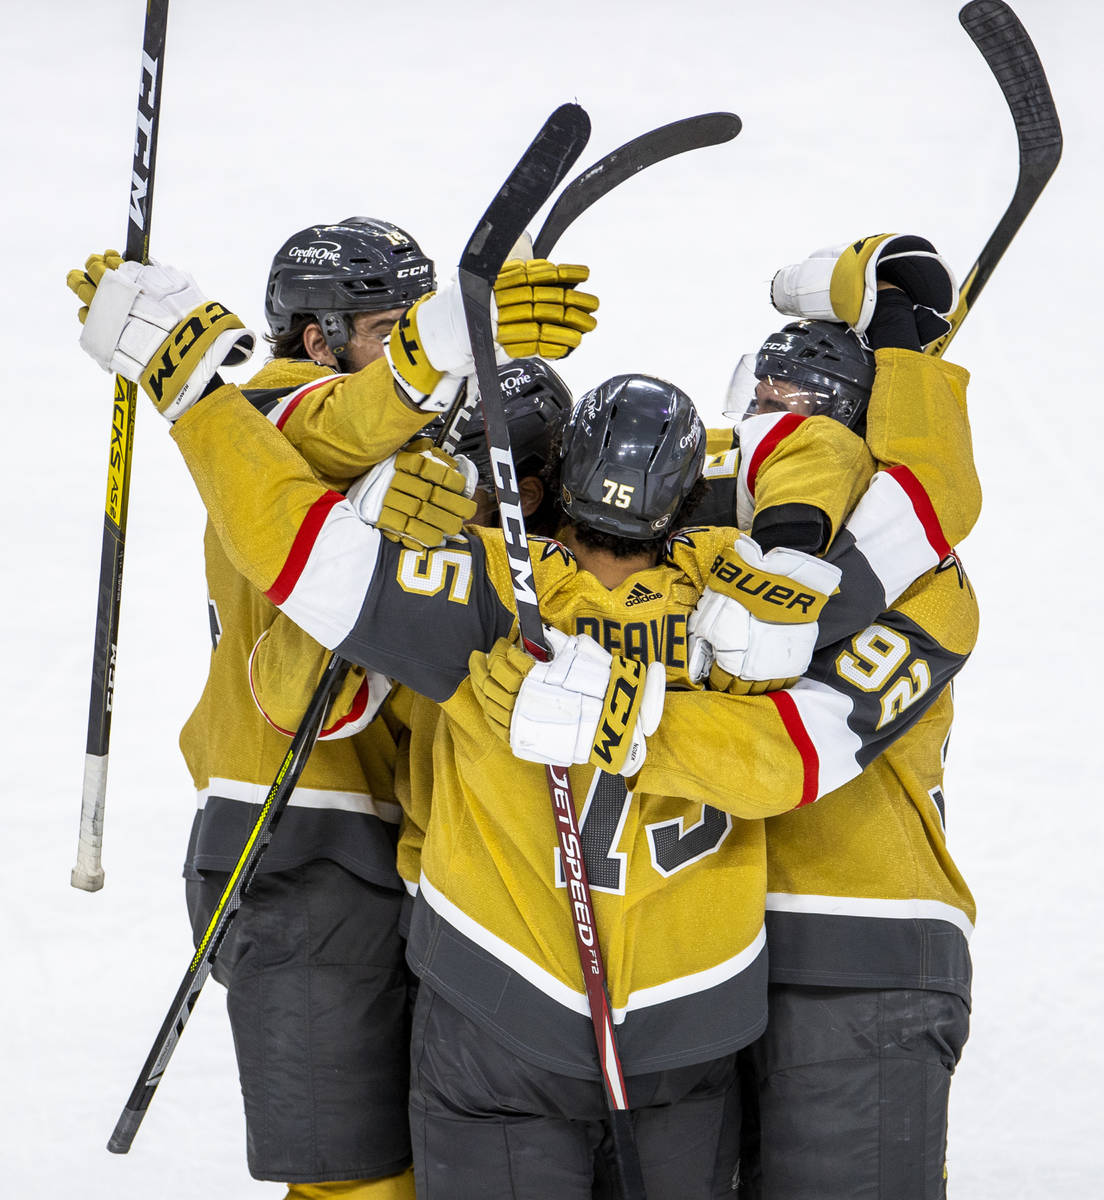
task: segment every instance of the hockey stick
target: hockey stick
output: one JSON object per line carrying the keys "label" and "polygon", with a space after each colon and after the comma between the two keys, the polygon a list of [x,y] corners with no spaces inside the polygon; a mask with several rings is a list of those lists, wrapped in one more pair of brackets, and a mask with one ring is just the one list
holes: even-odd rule
{"label": "hockey stick", "polygon": [[[115,376],[106,503],[99,578],[77,861],[71,873],[71,886],[93,893],[103,887],[102,842],[111,718],[137,392],[136,384]],[[148,0],[144,28],[129,209],[124,258],[145,263],[148,253],[168,9],[168,0]]]}
{"label": "hockey stick", "polygon": [[959,304],[950,318],[951,329],[925,349],[928,354],[941,357],[1054,172],[1060,160],[1063,142],[1060,124],[1046,74],[1031,39],[1012,9],[1001,0],[972,0],[959,11],[959,19],[996,78],[1010,110],[1015,126],[1019,152],[1019,171],[1012,199],[961,286]]}
{"label": "hockey stick", "polygon": [[237,862],[230,875],[130,1095],[106,1147],[111,1153],[127,1154],[213,964],[224,937],[239,908],[311,752],[332,699],[340,687],[349,663],[334,653],[326,667],[298,729],[291,742]]}
{"label": "hockey stick", "polygon": [[[543,662],[550,658],[533,583],[533,573],[505,412],[497,372],[490,314],[492,286],[510,247],[551,191],[551,186],[540,196],[541,184],[534,171],[528,180],[514,179],[537,150],[540,156],[578,154],[590,125],[584,112],[576,106],[563,106],[548,122],[491,205],[461,257],[458,275],[483,409],[486,436],[510,569],[522,640],[528,651]],[[615,1163],[624,1200],[643,1200],[645,1193],[607,992],[605,968],[596,934],[596,924],[567,767],[546,767],[555,824],[571,893],[571,913],[611,1125]]]}
{"label": "hockey stick", "polygon": [[683,152],[726,142],[737,136],[743,124],[736,114],[719,112],[689,117],[649,131],[615,149],[581,173],[565,187],[550,210],[533,244],[534,257],[546,258],[565,230],[586,210],[615,187],[647,167]]}
{"label": "hockey stick", "polygon": [[[742,128],[741,118],[732,113],[709,113],[686,118],[649,131],[612,151],[577,176],[564,187],[549,212],[532,247],[532,257],[547,258],[567,228],[596,202],[620,184],[650,166],[686,151],[724,143],[734,138]],[[479,401],[478,389],[469,387],[459,395],[447,417],[449,435],[441,447],[452,454]],[[507,257],[515,257],[520,249],[516,242]]]}

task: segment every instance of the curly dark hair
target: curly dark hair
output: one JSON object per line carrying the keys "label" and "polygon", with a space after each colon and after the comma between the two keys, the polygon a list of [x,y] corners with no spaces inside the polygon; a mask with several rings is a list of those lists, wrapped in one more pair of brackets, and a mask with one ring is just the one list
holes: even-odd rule
{"label": "curly dark hair", "polygon": [[318,323],[318,317],[309,313],[295,313],[292,318],[289,328],[282,334],[264,333],[264,340],[271,345],[273,358],[304,359],[309,358],[303,340],[303,336],[307,327],[313,323]]}

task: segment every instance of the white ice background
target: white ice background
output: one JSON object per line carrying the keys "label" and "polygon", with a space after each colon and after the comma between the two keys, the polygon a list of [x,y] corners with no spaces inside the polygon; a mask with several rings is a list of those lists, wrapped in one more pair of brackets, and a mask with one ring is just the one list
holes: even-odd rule
{"label": "white ice background", "polygon": [[[573,98],[589,109],[595,130],[579,167],[646,129],[698,111],[736,110],[745,123],[737,141],[658,166],[624,186],[580,220],[559,245],[564,259],[589,263],[602,304],[600,329],[563,368],[577,390],[622,370],[649,371],[680,383],[714,422],[733,362],[780,324],[766,297],[772,271],[819,246],[885,230],[926,234],[964,275],[1010,197],[1017,163],[1012,124],[995,81],[956,20],[957,0],[711,0],[500,4],[485,0],[303,5],[284,0],[172,0],[152,230],[152,255],[181,266],[259,329],[268,261],[285,235],[308,224],[362,213],[398,220],[447,271],[489,199],[549,110]],[[143,400],[136,435],[105,831],[106,888],[95,896],[72,890],[106,475],[111,379],[82,355],[66,270],[124,237],[143,7],[139,0],[6,0],[0,22],[0,160],[5,566],[2,646],[0,944],[0,1192],[10,1197],[107,1199],[282,1195],[246,1175],[241,1104],[221,987],[208,983],[128,1157],[109,1156],[106,1142],[191,955],[180,870],[194,799],[175,739],[203,684],[209,647],[200,541],[204,513],[163,423]],[[1101,1186],[1102,838],[1100,569],[1102,416],[1100,66],[1104,10],[1089,0],[1014,0],[1047,68],[1065,131],[1065,159],[948,354],[972,370],[971,415],[986,507],[962,553],[983,607],[979,647],[960,679],[946,785],[950,846],[978,898],[973,1031],[953,1088],[949,1173],[956,1200],[1099,1196]]]}

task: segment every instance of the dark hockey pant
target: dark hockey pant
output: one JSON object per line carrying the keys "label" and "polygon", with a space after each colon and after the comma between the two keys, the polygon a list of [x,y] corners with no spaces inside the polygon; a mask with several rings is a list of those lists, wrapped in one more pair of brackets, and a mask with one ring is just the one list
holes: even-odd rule
{"label": "dark hockey pant", "polygon": [[[608,1127],[601,1083],[551,1072],[528,1064],[422,983],[416,1004],[412,1038],[411,1127],[418,1200],[570,1200],[613,1199],[618,1193],[608,1171]],[[626,1079],[648,1200],[709,1200],[732,1196],[738,1157],[739,1101],[735,1054],[710,1062]]]}
{"label": "dark hockey pant", "polygon": [[950,993],[924,990],[851,989],[774,984],[770,988],[769,1019],[765,1035],[741,1054],[744,1124],[740,1195],[743,1200],[942,1200],[946,1195],[945,1161],[950,1080],[968,1034],[969,1011],[961,998]]}
{"label": "dark hockey pant", "polygon": [[[403,894],[370,884],[328,860],[318,860],[290,870],[257,876],[220,949],[212,974],[228,988],[227,1002],[245,1105],[248,1168],[253,1178],[293,1183],[383,1178],[402,1172],[410,1163],[408,1122],[409,1010],[405,947],[397,929]],[[188,906],[197,938],[206,926],[227,876],[212,872],[202,881],[187,884]]]}

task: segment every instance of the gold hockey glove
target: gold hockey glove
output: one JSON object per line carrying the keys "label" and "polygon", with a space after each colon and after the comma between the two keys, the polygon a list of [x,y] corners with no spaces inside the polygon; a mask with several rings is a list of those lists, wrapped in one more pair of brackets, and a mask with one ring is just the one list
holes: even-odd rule
{"label": "gold hockey glove", "polygon": [[[585,281],[590,273],[586,266],[557,265],[544,260],[507,260],[495,284],[497,361],[539,354],[547,358],[561,358],[578,344],[583,334],[597,326],[592,314],[600,304],[596,296],[575,290],[573,284]],[[421,298],[398,320],[385,344],[385,353],[398,386],[414,406],[425,412],[445,411],[453,401],[456,389],[443,387],[445,377],[471,375],[474,367],[459,285],[454,279],[435,293]]]}
{"label": "gold hockey glove", "polygon": [[536,356],[552,359],[562,358],[578,346],[583,335],[596,327],[596,320],[591,314],[597,310],[600,301],[593,294],[576,290],[575,285],[587,281],[590,269],[581,265],[558,265],[542,259],[527,260],[511,259],[506,262],[495,283],[494,293],[497,310],[497,341],[512,358]]}
{"label": "gold hockey glove", "polygon": [[463,524],[474,516],[476,509],[474,494],[476,475],[474,465],[462,456],[453,457],[434,447],[429,439],[416,440],[375,467],[349,489],[347,497],[363,521],[376,527],[385,536],[412,549],[435,548],[460,532]]}

